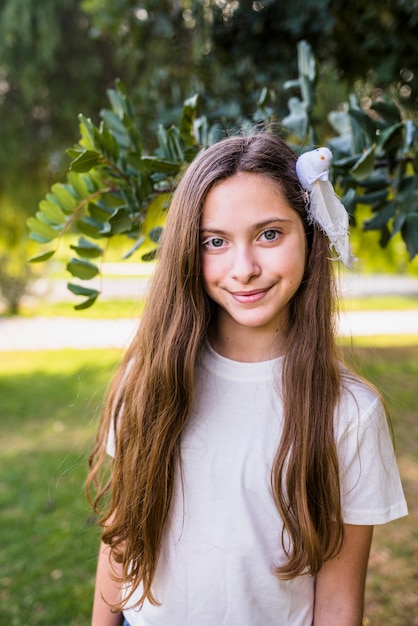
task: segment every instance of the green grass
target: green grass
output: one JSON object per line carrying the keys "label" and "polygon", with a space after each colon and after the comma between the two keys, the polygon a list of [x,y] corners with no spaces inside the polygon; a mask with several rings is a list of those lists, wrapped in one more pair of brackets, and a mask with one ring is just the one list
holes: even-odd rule
{"label": "green grass", "polygon": [[414,296],[372,296],[351,298],[343,299],[341,305],[341,309],[347,311],[387,310],[418,310],[418,297]]}
{"label": "green grass", "polygon": [[[120,350],[67,351],[1,353],[0,365],[1,420],[0,425],[0,623],[9,626],[80,626],[88,624],[93,590],[98,533],[83,492],[88,450],[91,444],[100,407],[107,384],[121,355]],[[386,345],[377,345],[373,337],[373,347],[357,344],[344,348],[349,358],[354,361],[364,375],[384,390],[391,411],[396,439],[399,464],[410,509],[410,517],[376,528],[367,584],[365,625],[372,626],[413,626],[417,624],[418,606],[417,578],[418,512],[418,425],[416,405],[416,388],[418,377],[418,338],[409,338],[409,345],[399,346],[385,338]]]}
{"label": "green grass", "polygon": [[114,364],[120,357],[120,351],[64,351],[57,353],[3,353],[0,366],[0,393],[2,409],[0,428],[0,505],[1,509],[0,532],[0,624],[11,626],[38,625],[81,626],[89,623],[98,534],[83,492],[86,469],[86,456],[92,440],[96,418]]}
{"label": "green grass", "polygon": [[418,335],[384,335],[368,336],[366,335],[353,338],[349,337],[341,337],[337,340],[340,346],[345,349],[352,349],[364,347],[373,348],[403,347],[418,346]]}
{"label": "green grass", "polygon": [[351,357],[364,376],[376,384],[384,393],[390,412],[394,431],[397,456],[403,483],[409,508],[409,516],[387,525],[376,527],[370,561],[366,594],[366,613],[365,626],[416,626],[418,622],[418,589],[417,585],[418,573],[417,548],[418,542],[418,420],[416,399],[418,374],[418,337],[407,346],[365,347],[357,347],[351,352]]}
{"label": "green grass", "polygon": [[[83,310],[75,310],[73,306],[79,303],[79,299],[75,297],[64,302],[35,302],[31,304],[24,304],[21,314],[26,317],[41,316],[49,317],[60,316],[96,319],[125,318],[135,318],[141,315],[145,304],[144,298],[138,300],[130,299],[120,299],[108,300],[99,298],[91,308]],[[411,296],[368,296],[370,297],[343,299],[341,303],[341,311],[392,310],[418,310],[418,298]]]}
{"label": "green grass", "polygon": [[75,298],[71,301],[37,303],[29,306],[27,304],[22,307],[21,315],[24,317],[32,317],[36,316],[49,317],[70,317],[86,319],[103,319],[138,318],[142,313],[145,301],[144,299],[136,300],[131,299],[103,300],[98,299],[92,307],[82,310],[75,310],[73,306],[79,303],[79,299]]}

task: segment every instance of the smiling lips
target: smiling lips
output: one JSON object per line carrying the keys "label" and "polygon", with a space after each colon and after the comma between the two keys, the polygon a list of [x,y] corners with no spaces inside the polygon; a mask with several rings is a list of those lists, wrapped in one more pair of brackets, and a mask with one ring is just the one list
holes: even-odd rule
{"label": "smiling lips", "polygon": [[235,300],[240,303],[253,303],[258,301],[262,299],[267,292],[269,291],[270,287],[267,288],[249,291],[229,292]]}

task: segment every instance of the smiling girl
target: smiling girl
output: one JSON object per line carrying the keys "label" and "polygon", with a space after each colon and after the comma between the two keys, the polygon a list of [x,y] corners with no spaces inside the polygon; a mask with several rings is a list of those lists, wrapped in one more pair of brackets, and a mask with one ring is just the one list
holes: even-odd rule
{"label": "smiling girl", "polygon": [[[407,514],[386,417],[379,395],[339,361],[335,339],[335,288],[329,238],[313,219],[308,198],[296,173],[296,156],[277,136],[264,132],[248,136],[227,138],[201,153],[187,170],[173,198],[148,303],[136,335],[110,388],[92,456],[88,484],[97,488],[94,508],[101,511],[102,541],[98,565],[92,626],[114,626],[125,621],[131,626],[361,626],[364,586],[373,526]],[[109,480],[105,472],[106,457],[112,457]]]}

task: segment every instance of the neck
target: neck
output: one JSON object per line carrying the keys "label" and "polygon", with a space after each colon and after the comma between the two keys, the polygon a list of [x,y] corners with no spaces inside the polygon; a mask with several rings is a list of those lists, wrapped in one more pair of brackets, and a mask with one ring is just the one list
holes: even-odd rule
{"label": "neck", "polygon": [[238,331],[235,328],[233,333],[228,333],[227,329],[220,330],[216,324],[209,334],[209,339],[210,343],[217,353],[232,360],[243,362],[259,362],[273,359],[283,354],[282,347],[281,333],[279,328],[274,333],[266,333],[259,329],[248,328],[244,327]]}

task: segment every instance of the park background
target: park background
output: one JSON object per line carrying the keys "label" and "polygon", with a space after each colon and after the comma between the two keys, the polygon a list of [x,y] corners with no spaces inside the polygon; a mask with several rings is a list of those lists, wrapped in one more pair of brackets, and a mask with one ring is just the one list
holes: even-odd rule
{"label": "park background", "polygon": [[[154,1],[68,0],[1,0],[0,7],[0,287],[2,298],[0,333],[7,333],[9,319],[43,319],[45,335],[55,319],[88,320],[136,319],[141,314],[141,295],[134,286],[149,275],[150,265],[138,263],[124,293],[101,298],[87,311],[73,311],[74,297],[61,294],[67,279],[67,251],[59,251],[50,262],[30,267],[26,259],[37,252],[36,242],[28,238],[27,218],[33,216],[51,185],[65,178],[69,161],[66,149],[78,142],[80,113],[98,123],[101,110],[107,106],[107,93],[119,78],[130,97],[140,123],[144,145],[152,152],[159,123],[166,127],[177,121],[185,99],[198,92],[207,118],[233,128],[253,113],[266,88],[278,119],[287,116],[289,95],[283,84],[298,75],[296,47],[302,40],[309,43],[319,63],[314,114],[320,142],[324,143],[332,132],[326,112],[340,108],[354,92],[365,109],[380,92],[394,98],[407,118],[417,121],[418,73],[418,1],[343,2],[299,0],[291,3],[264,1],[158,0]],[[99,532],[83,493],[87,457],[107,383],[124,351],[120,348],[93,349],[87,345],[78,349],[33,350],[0,351],[0,485],[1,527],[0,566],[0,623],[11,625],[59,624],[63,626],[88,625]],[[392,415],[399,462],[411,516],[376,530],[367,587],[365,625],[413,626],[418,624],[417,561],[418,456],[416,386],[418,371],[418,334],[405,334],[395,311],[418,311],[418,290],[400,291],[395,287],[346,295],[342,306],[349,311],[393,311],[392,330],[380,336],[368,332],[342,341],[348,358],[384,392]],[[417,258],[410,259],[400,236],[395,236],[383,250],[379,230],[362,230],[360,219],[352,229],[352,244],[360,260],[355,273],[387,279],[387,285],[418,276]],[[124,237],[114,237],[106,258],[112,265],[112,273],[103,270],[103,295],[111,281],[128,284],[126,274],[136,256],[123,263]]]}

